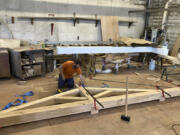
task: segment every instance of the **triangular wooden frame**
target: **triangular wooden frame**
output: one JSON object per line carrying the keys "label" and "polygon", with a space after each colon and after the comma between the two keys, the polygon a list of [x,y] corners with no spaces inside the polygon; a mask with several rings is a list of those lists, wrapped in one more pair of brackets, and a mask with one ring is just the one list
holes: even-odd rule
{"label": "triangular wooden frame", "polygon": [[[35,121],[54,118],[64,116],[81,113],[86,112],[91,112],[91,114],[98,113],[98,109],[99,110],[103,109],[102,107],[97,104],[95,105],[98,107],[94,107],[94,101],[92,97],[81,87],[65,92],[48,97],[37,100],[15,107],[8,109],[9,110],[0,111],[0,126],[3,127],[8,126]],[[104,109],[115,107],[124,105],[125,103],[125,98],[124,94],[126,90],[123,88],[99,88],[87,87],[88,91],[92,94],[104,105]],[[128,104],[132,104],[139,103],[156,100],[161,100],[161,101],[165,99],[162,95],[162,91],[155,89],[129,89]],[[180,90],[179,86],[174,88],[169,88],[164,90],[169,93],[170,93],[172,97],[180,96]],[[169,98],[168,96],[165,98]]]}

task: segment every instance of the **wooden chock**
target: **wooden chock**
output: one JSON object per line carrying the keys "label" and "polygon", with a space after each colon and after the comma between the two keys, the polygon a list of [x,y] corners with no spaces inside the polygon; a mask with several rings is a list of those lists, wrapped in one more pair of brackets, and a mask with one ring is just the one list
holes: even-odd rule
{"label": "wooden chock", "polygon": [[166,98],[162,96],[160,96],[159,101],[162,102],[166,100]]}

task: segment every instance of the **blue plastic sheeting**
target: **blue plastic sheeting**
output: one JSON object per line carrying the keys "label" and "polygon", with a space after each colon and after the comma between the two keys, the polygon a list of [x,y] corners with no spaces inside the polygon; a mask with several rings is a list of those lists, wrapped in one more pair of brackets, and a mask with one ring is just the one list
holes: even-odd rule
{"label": "blue plastic sheeting", "polygon": [[33,91],[30,91],[22,95],[16,95],[16,97],[21,97],[24,99],[18,99],[14,101],[16,102],[10,102],[1,110],[5,110],[8,109],[13,106],[18,106],[24,103],[27,103],[28,102],[25,97],[28,96],[33,96],[34,95]]}

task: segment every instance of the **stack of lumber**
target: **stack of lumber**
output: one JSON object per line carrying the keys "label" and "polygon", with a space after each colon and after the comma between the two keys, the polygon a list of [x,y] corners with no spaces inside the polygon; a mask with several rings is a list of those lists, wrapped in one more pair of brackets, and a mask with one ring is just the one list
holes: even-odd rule
{"label": "stack of lumber", "polygon": [[119,41],[82,41],[74,42],[76,41],[71,42],[70,41],[66,42],[59,42],[55,43],[57,42],[53,43],[49,43],[47,42],[45,43],[47,47],[51,47],[55,45],[56,46],[68,47],[75,46],[80,46],[78,47],[87,46],[115,46],[113,45],[123,46],[123,43]]}
{"label": "stack of lumber", "polygon": [[[153,46],[153,42],[142,39],[134,38],[122,37],[116,36],[118,37],[114,36],[116,37],[115,39],[113,35],[112,37],[110,33],[108,36],[105,36],[103,40],[104,41],[89,41],[83,42],[85,41],[77,42],[63,42],[51,43],[53,44],[46,42],[48,43],[44,43],[49,47],[55,45],[64,47],[68,46],[66,47],[74,46],[72,47],[77,46],[81,47],[84,46]],[[104,35],[102,34],[106,35],[104,31],[104,33],[101,34]],[[112,40],[109,40],[110,39]]]}
{"label": "stack of lumber", "polygon": [[[87,46],[153,46],[153,42],[142,39],[134,38],[122,37],[112,38],[112,36],[107,36],[105,41],[105,39],[102,40],[104,41],[93,41],[93,42],[91,41],[87,42],[89,41],[85,42],[59,42],[55,45],[60,46],[66,47],[73,46],[80,46],[78,47]],[[48,43],[47,46],[52,46],[52,44]],[[112,39],[112,41],[110,41],[107,39]]]}

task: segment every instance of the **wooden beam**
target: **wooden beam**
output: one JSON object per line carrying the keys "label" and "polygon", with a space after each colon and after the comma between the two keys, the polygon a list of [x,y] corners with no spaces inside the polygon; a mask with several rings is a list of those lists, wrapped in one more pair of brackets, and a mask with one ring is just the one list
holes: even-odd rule
{"label": "wooden beam", "polygon": [[89,101],[81,101],[77,102],[71,103],[56,105],[47,106],[31,109],[21,110],[13,112],[8,113],[5,115],[1,115],[0,118],[1,124],[0,122],[1,127],[3,127],[13,125],[30,122],[37,121],[45,119],[55,118],[58,117],[65,116],[78,113],[86,112],[90,111],[90,107],[91,105]]}
{"label": "wooden beam", "polygon": [[[42,107],[29,109],[23,110],[19,110],[12,112],[7,113],[5,114],[1,112],[0,113],[0,123],[1,127],[2,127],[19,124],[24,123],[41,120],[54,118],[64,116],[81,113],[91,111],[92,103],[87,100],[85,101],[81,101],[70,103],[63,104],[57,105],[46,106]],[[157,100],[161,99],[162,95],[161,91],[160,91],[156,90],[158,91],[143,92],[139,93],[129,94],[128,103],[128,104],[132,104],[145,102],[150,101]],[[110,108],[125,105],[125,96],[123,95],[120,96],[117,96],[101,98],[98,100],[103,104],[105,108],[103,109]],[[166,92],[170,93],[172,97],[175,97],[180,96],[180,88],[178,87],[174,88],[165,89]]]}
{"label": "wooden beam", "polygon": [[79,88],[79,89],[85,97],[87,97],[90,102],[93,103],[94,103],[94,99],[86,92],[87,91],[83,89],[85,88],[80,87],[77,85],[75,86]]}
{"label": "wooden beam", "polygon": [[76,97],[66,96],[63,96],[55,98],[55,102],[56,104],[63,103],[73,102],[80,101],[87,100],[87,97]]}
{"label": "wooden beam", "polygon": [[[96,114],[100,111],[98,111],[99,107],[99,104],[97,105],[96,106],[95,101],[91,95],[89,94],[90,92],[89,91],[87,92],[83,87],[79,87],[76,83],[76,87],[78,87],[82,94],[87,97],[90,103],[92,104],[91,109],[91,114]],[[89,92],[89,93],[88,93],[88,92]]]}
{"label": "wooden beam", "polygon": [[99,93],[93,96],[96,98],[100,98],[104,97],[109,96],[112,94],[112,91],[106,91]]}
{"label": "wooden beam", "polygon": [[[89,91],[90,92],[93,94],[96,93],[106,91],[119,92],[117,91],[121,92],[125,92],[127,90],[123,88],[101,88],[87,87],[87,88]],[[143,92],[154,91],[157,89],[155,88],[153,89],[128,89],[128,91],[133,92]]]}

